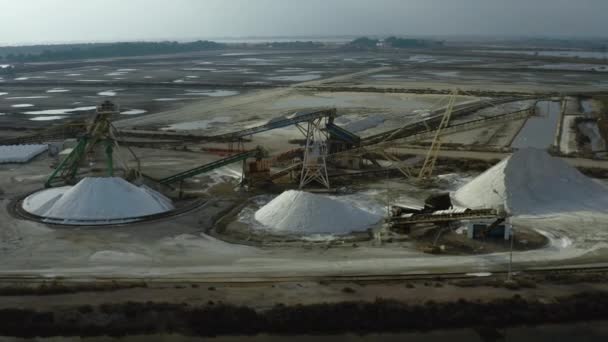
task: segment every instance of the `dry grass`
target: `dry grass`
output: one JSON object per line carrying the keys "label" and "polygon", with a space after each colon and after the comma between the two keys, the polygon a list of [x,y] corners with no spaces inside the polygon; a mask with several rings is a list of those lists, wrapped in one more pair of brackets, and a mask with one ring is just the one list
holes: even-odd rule
{"label": "dry grass", "polygon": [[41,296],[48,295],[65,294],[83,292],[104,292],[135,288],[146,288],[147,284],[143,282],[139,282],[119,283],[115,282],[99,283],[66,284],[64,284],[57,281],[53,281],[35,286],[15,285],[0,287],[0,296],[24,296],[28,295]]}

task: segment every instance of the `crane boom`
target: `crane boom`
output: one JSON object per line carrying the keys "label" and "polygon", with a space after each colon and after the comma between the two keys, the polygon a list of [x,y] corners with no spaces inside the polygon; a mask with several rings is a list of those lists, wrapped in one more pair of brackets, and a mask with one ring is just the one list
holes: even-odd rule
{"label": "crane boom", "polygon": [[441,137],[442,130],[446,128],[449,124],[454,107],[455,102],[458,92],[459,91],[455,90],[452,95],[449,101],[448,105],[440,123],[435,133],[435,135],[430,148],[427,154],[426,158],[418,176],[419,179],[427,179],[431,177],[434,170],[435,164],[442,144]]}

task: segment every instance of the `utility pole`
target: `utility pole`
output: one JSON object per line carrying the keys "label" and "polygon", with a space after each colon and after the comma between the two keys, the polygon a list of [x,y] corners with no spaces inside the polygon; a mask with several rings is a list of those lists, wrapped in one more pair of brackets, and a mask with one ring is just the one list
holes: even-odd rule
{"label": "utility pole", "polygon": [[514,237],[514,230],[511,224],[510,225],[510,220],[507,221],[510,227],[511,227],[509,232],[510,238],[510,252],[508,270],[507,278],[507,282],[511,282],[512,280],[512,267],[513,257]]}

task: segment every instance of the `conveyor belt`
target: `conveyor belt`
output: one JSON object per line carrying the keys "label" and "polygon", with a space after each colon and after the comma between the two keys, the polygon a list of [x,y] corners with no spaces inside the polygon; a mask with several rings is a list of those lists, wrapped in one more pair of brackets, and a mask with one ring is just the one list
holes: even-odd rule
{"label": "conveyor belt", "polygon": [[244,137],[260,133],[279,128],[287,127],[301,122],[305,122],[324,117],[331,118],[335,117],[336,113],[336,109],[326,109],[328,110],[323,110],[299,114],[292,118],[273,121],[267,123],[263,125],[235,132],[228,133],[209,137],[209,140],[216,141],[233,141],[238,139]]}
{"label": "conveyor belt", "polygon": [[167,185],[168,184],[172,184],[197,175],[208,172],[227,165],[244,160],[251,157],[258,155],[260,151],[256,149],[256,150],[249,151],[238,154],[203,165],[159,180],[159,183]]}
{"label": "conveyor belt", "polygon": [[[371,145],[379,143],[383,141],[388,141],[398,139],[425,132],[430,130],[434,130],[441,121],[443,116],[443,109],[435,111],[433,116],[413,123],[400,128],[387,131],[371,136],[367,137],[362,140],[362,145]],[[462,106],[453,110],[452,118],[456,118],[486,108],[506,103],[525,99],[526,98],[509,97],[494,100],[476,103],[471,105]]]}

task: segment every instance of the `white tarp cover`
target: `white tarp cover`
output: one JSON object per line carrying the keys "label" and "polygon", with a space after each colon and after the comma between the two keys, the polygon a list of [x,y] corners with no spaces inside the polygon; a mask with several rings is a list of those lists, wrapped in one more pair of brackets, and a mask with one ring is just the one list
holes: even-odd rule
{"label": "white tarp cover", "polygon": [[48,145],[2,145],[0,148],[0,163],[24,163],[28,162],[35,157],[40,154],[44,152],[48,149]]}

